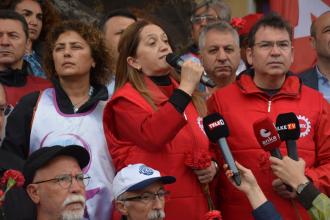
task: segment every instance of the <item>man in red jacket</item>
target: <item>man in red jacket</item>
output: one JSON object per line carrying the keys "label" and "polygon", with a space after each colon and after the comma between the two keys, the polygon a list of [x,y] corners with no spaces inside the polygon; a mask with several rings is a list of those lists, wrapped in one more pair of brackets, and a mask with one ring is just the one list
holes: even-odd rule
{"label": "man in red jacket", "polygon": [[[309,219],[308,214],[296,200],[296,192],[289,192],[283,183],[275,177],[271,170],[268,153],[261,149],[254,134],[252,124],[262,117],[270,117],[274,122],[279,114],[290,112],[294,112],[300,123],[300,137],[297,141],[298,155],[306,161],[306,175],[314,184],[319,189],[329,195],[330,191],[330,126],[329,121],[330,117],[328,104],[321,94],[301,84],[299,78],[289,73],[289,68],[293,61],[292,32],[290,25],[275,14],[269,14],[257,22],[250,32],[247,53],[248,62],[254,67],[240,75],[234,83],[215,92],[208,101],[209,112],[220,112],[224,117],[228,125],[230,133],[227,140],[235,159],[244,166],[252,170],[266,196],[274,205],[284,219]],[[253,219],[251,213],[252,209],[243,194],[235,189],[226,179],[225,174],[220,174],[219,189],[220,206],[224,219],[242,219],[246,220]],[[283,142],[280,148],[282,155],[287,154]]]}
{"label": "man in red jacket", "polygon": [[23,57],[28,44],[29,35],[28,30],[28,26],[24,18],[16,12],[9,10],[0,10],[0,83],[4,84],[7,104],[14,107],[21,97],[31,92],[45,89],[51,86],[50,82],[44,79],[36,77],[27,72],[27,64],[23,61]]}

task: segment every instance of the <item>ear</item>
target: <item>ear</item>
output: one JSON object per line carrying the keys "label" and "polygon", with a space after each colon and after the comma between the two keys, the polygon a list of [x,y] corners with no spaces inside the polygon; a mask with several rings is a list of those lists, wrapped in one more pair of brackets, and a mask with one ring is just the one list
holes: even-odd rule
{"label": "ear", "polygon": [[115,201],[115,206],[118,211],[123,215],[127,216],[128,214],[128,210],[123,201]]}
{"label": "ear", "polygon": [[315,37],[311,37],[310,39],[311,45],[315,50],[316,47],[316,41]]}
{"label": "ear", "polygon": [[94,68],[95,68],[96,64],[94,60],[93,61],[91,67]]}
{"label": "ear", "polygon": [[246,54],[247,60],[250,65],[253,65],[252,52],[252,48],[248,47],[246,50]]}
{"label": "ear", "polygon": [[133,68],[137,70],[141,70],[142,67],[141,66],[136,58],[129,56],[128,58],[127,56],[127,61],[128,65],[129,65]]}
{"label": "ear", "polygon": [[40,200],[39,191],[39,186],[36,184],[29,184],[26,189],[27,193],[31,199],[35,204],[39,204]]}
{"label": "ear", "polygon": [[32,51],[32,42],[30,38],[29,37],[26,41],[25,49],[25,53],[28,54]]}
{"label": "ear", "polygon": [[291,66],[293,64],[294,60],[294,48],[292,45],[291,52]]}
{"label": "ear", "polygon": [[203,62],[204,64],[203,60],[203,56],[201,52],[198,56],[198,57],[200,61],[202,66],[204,65]]}

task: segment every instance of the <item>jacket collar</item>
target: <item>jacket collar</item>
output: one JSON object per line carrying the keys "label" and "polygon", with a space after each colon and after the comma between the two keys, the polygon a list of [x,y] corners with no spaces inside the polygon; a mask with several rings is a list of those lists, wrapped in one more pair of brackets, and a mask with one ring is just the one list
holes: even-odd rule
{"label": "jacket collar", "polygon": [[[253,81],[254,71],[253,69],[249,69],[239,75],[236,81],[237,84],[244,94],[259,94],[263,96],[268,96],[265,92],[259,89]],[[289,71],[286,75],[286,78],[279,92],[273,96],[282,96],[299,97],[301,90],[302,84],[300,79],[292,73]]]}
{"label": "jacket collar", "polygon": [[[166,96],[160,89],[148,76],[144,76],[144,78],[146,86],[150,92],[151,96],[156,105],[158,105],[164,102],[168,101],[169,97]],[[172,83],[176,88],[178,84],[171,76],[170,79]]]}
{"label": "jacket collar", "polygon": [[8,69],[1,71],[0,72],[0,82],[6,86],[17,87],[22,87],[26,84],[27,80],[28,73],[27,72],[27,64],[24,60],[23,64],[22,69]]}
{"label": "jacket collar", "polygon": [[[63,113],[68,114],[74,114],[71,101],[66,93],[61,86],[60,82],[59,82],[58,78],[54,77],[51,80],[54,86],[54,87],[56,94],[56,99],[59,106],[59,107]],[[103,85],[92,85],[94,89],[94,90],[89,100],[84,104],[80,107],[78,113],[80,113],[85,112],[89,110],[99,101],[106,101],[108,98],[108,93],[107,88]]]}

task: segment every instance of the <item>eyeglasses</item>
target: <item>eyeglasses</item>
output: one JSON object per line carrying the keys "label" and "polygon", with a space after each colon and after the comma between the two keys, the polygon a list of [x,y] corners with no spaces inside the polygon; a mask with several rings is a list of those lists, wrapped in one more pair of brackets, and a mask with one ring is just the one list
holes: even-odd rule
{"label": "eyeglasses", "polygon": [[74,176],[73,176],[69,174],[63,174],[65,175],[60,175],[52,179],[45,180],[32,183],[34,184],[38,184],[53,181],[59,184],[62,188],[66,189],[71,187],[73,178],[75,178],[77,182],[80,186],[84,187],[88,185],[91,177],[87,175],[82,174],[78,174]]}
{"label": "eyeglasses", "polygon": [[220,20],[218,16],[208,15],[204,15],[200,16],[192,16],[191,18],[191,22],[194,24],[201,24],[205,22],[208,24],[208,23],[212,23],[216,22]]}
{"label": "eyeglasses", "polygon": [[0,103],[0,114],[5,115],[5,116],[9,114],[11,111],[12,110],[10,105],[5,104],[1,105]]}
{"label": "eyeglasses", "polygon": [[169,191],[163,190],[159,190],[159,191],[154,193],[148,192],[142,193],[142,194],[138,196],[132,197],[121,199],[121,201],[140,201],[146,204],[148,204],[155,200],[157,196],[161,201],[164,201],[165,197],[169,195],[170,193]]}
{"label": "eyeglasses", "polygon": [[275,45],[282,51],[287,51],[291,49],[291,43],[289,41],[285,40],[281,41],[264,41],[257,43],[254,44],[254,46],[257,46],[260,50],[269,51],[273,49]]}

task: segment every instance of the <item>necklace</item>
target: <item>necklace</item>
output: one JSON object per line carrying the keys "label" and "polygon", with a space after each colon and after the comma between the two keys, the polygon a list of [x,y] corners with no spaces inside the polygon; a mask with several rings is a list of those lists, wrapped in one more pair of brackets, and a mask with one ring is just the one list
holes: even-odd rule
{"label": "necklace", "polygon": [[78,102],[74,104],[72,102],[72,105],[74,113],[77,113],[81,105],[89,100],[93,93],[94,89],[92,86],[90,86],[87,99],[85,98]]}

